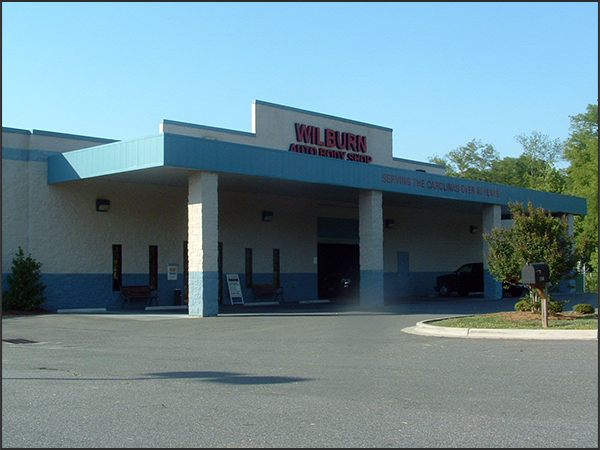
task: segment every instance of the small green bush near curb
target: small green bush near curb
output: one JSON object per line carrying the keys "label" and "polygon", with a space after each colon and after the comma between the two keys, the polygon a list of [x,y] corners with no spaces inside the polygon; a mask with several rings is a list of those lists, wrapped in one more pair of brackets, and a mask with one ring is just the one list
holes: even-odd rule
{"label": "small green bush near curb", "polygon": [[573,310],[578,313],[581,314],[591,314],[595,313],[595,309],[591,304],[587,304],[583,303],[582,304],[578,304],[573,306]]}
{"label": "small green bush near curb", "polygon": [[[520,311],[525,311],[540,312],[541,303],[537,302],[532,302],[529,298],[525,298],[515,304],[515,310]],[[563,305],[569,302],[568,300],[564,301],[560,301],[548,300],[548,309],[549,313],[557,313],[563,311]]]}

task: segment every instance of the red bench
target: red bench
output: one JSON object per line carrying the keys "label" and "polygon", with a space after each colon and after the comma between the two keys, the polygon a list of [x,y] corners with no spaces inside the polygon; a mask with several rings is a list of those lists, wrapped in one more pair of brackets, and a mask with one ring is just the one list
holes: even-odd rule
{"label": "red bench", "polygon": [[267,284],[253,284],[252,289],[255,302],[258,297],[263,297],[267,296],[271,297],[274,296],[273,301],[277,301],[277,297],[281,297],[281,302],[285,299],[283,297],[284,291],[283,287],[277,285],[273,283],[269,283]]}
{"label": "red bench", "polygon": [[149,301],[148,307],[151,305],[153,300],[156,300],[156,304],[158,305],[158,295],[152,292],[149,286],[121,286],[120,289],[121,296],[123,300],[121,307],[127,302],[131,305],[131,299],[148,299]]}

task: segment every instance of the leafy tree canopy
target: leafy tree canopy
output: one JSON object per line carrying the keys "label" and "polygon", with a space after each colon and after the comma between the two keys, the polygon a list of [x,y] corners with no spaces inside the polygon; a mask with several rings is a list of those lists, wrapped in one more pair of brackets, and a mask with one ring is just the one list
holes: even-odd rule
{"label": "leafy tree canopy", "polygon": [[530,136],[523,134],[515,138],[524,148],[523,154],[518,158],[507,157],[501,160],[499,154],[491,144],[484,144],[479,140],[474,139],[468,143],[453,150],[442,157],[436,156],[428,158],[430,163],[446,166],[446,175],[462,178],[559,193],[565,191],[566,181],[566,173],[554,166],[561,160],[563,152],[563,144],[559,139],[551,140],[548,136],[534,131]]}
{"label": "leafy tree canopy", "polygon": [[564,144],[559,138],[552,140],[546,135],[535,131],[528,135],[522,134],[514,137],[522,146],[524,151],[520,159],[527,170],[525,180],[526,186],[523,187],[551,192],[560,193],[564,192],[566,184],[566,174],[555,166],[563,160]]}
{"label": "leafy tree canopy", "polygon": [[520,284],[521,270],[526,264],[543,262],[548,264],[550,273],[550,283],[556,284],[560,281],[573,275],[577,264],[577,257],[574,251],[574,238],[569,235],[566,217],[555,217],[541,208],[535,208],[531,202],[526,206],[517,202],[511,202],[509,205],[514,222],[513,226],[509,228],[496,228],[490,233],[484,234],[484,238],[489,245],[489,252],[486,259],[490,273],[498,280],[510,284]]}
{"label": "leafy tree canopy", "polygon": [[571,117],[571,133],[565,144],[564,158],[571,163],[567,170],[567,193],[586,198],[587,202],[588,214],[584,217],[576,217],[575,222],[575,233],[577,237],[577,248],[581,261],[598,273],[598,104],[589,104],[585,113]]}
{"label": "leafy tree canopy", "polygon": [[473,139],[465,145],[452,150],[448,154],[441,158],[436,156],[429,158],[429,162],[446,166],[447,175],[481,181],[489,181],[489,174],[494,163],[499,160],[499,154],[491,144],[484,144],[479,140]]}
{"label": "leafy tree canopy", "polygon": [[[559,139],[550,139],[547,135],[537,132],[519,135],[514,138],[522,145],[524,152],[517,158],[506,157],[501,160],[493,146],[474,139],[465,145],[451,151],[442,157],[434,156],[429,158],[430,162],[446,166],[446,175],[457,177],[583,197],[587,199],[588,215],[575,218],[576,251],[580,262],[597,273],[598,268],[598,103],[588,105],[585,113],[571,116],[571,135],[563,142]],[[556,164],[566,160],[570,165],[565,169],[559,169]]]}

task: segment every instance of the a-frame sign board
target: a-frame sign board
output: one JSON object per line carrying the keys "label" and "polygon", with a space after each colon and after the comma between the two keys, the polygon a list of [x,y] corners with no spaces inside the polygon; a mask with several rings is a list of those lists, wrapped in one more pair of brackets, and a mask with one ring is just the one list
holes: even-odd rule
{"label": "a-frame sign board", "polygon": [[228,286],[229,293],[231,304],[244,304],[244,300],[243,297],[239,278],[238,274],[226,274]]}

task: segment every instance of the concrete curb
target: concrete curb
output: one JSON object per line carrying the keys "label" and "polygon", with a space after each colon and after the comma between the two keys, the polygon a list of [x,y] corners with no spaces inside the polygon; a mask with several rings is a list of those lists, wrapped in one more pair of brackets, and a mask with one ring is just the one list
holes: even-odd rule
{"label": "concrete curb", "polygon": [[188,308],[188,305],[167,305],[165,306],[149,306],[145,307],[146,312],[147,311],[151,311],[156,310],[156,311],[163,310],[183,310]]}
{"label": "concrete curb", "polygon": [[279,305],[280,303],[276,301],[267,301],[263,302],[255,302],[243,303],[243,306],[247,307],[256,306],[262,306]]}
{"label": "concrete curb", "polygon": [[107,312],[107,308],[76,308],[72,309],[59,309],[55,312],[60,313],[73,313],[78,314],[99,313],[103,313]]}
{"label": "concrete curb", "polygon": [[307,304],[326,303],[330,303],[330,300],[324,299],[320,299],[318,300],[303,300],[296,302],[288,302],[272,301],[258,302],[254,302],[244,303],[243,306],[267,306],[280,305],[285,306],[287,302],[289,305],[297,303],[300,304]]}
{"label": "concrete curb", "polygon": [[445,327],[430,325],[426,322],[441,320],[440,318],[418,322],[415,326],[402,329],[401,331],[407,333],[411,334],[441,337],[470,338],[505,339],[525,339],[570,340],[574,339],[587,340],[598,340],[598,330],[559,330],[537,329],[475,329],[452,327]]}

